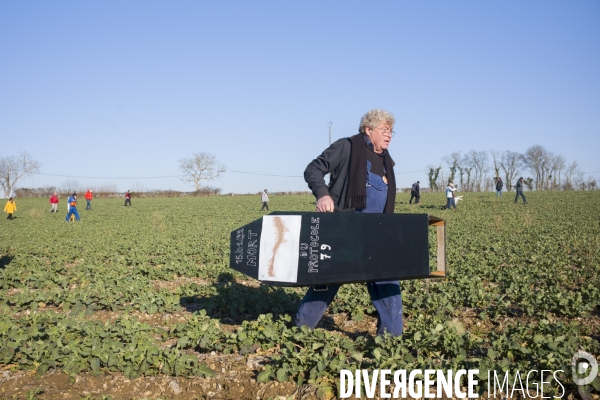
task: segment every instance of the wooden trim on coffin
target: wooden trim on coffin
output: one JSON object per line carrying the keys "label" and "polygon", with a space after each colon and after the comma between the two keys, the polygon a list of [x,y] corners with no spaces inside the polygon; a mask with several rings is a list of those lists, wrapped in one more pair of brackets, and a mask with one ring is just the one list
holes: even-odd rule
{"label": "wooden trim on coffin", "polygon": [[436,226],[437,256],[437,271],[432,271],[429,277],[436,278],[446,277],[446,254],[445,231],[445,221],[437,217],[428,214],[429,226]]}

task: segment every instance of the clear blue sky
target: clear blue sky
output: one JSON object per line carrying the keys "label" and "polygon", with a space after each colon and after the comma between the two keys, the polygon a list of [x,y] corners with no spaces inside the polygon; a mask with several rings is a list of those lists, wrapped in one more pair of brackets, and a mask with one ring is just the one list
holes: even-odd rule
{"label": "clear blue sky", "polygon": [[[404,188],[416,180],[427,181],[426,172],[407,173],[437,163],[452,151],[507,150],[522,152],[535,143],[580,164],[582,172],[600,171],[600,2],[596,0],[468,1],[108,1],[0,1],[0,157],[27,151],[42,164],[41,174],[19,183],[21,187],[61,185],[68,180],[76,180],[83,186],[114,184],[122,191],[137,185],[149,189],[193,190],[177,178],[150,178],[179,175],[178,160],[198,152],[211,152],[226,166],[234,173],[208,184],[233,192],[308,190],[301,176],[307,164],[328,145],[328,122],[332,121],[333,139],[356,134],[360,118],[370,108],[384,108],[395,114],[397,135],[389,149],[395,160],[398,184]],[[288,175],[274,177],[253,174]]]}

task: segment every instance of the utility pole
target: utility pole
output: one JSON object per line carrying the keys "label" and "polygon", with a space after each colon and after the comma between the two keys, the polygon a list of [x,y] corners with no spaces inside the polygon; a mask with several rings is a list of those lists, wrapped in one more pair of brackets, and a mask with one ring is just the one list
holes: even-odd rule
{"label": "utility pole", "polygon": [[[332,126],[332,121],[329,121],[328,125],[329,131],[329,146],[331,146],[332,140],[331,128]],[[331,183],[331,176],[330,174],[326,174],[329,175],[329,183]]]}

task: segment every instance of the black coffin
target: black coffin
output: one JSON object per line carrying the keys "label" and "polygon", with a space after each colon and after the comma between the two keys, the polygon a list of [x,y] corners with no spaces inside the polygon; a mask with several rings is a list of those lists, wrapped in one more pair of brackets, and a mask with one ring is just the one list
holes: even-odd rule
{"label": "black coffin", "polygon": [[[231,232],[230,266],[237,271],[274,286],[306,286],[389,280],[421,279],[445,276],[445,225],[442,219],[424,214],[377,214],[298,212],[274,212]],[[437,254],[435,271],[430,271],[430,247],[428,234],[430,224],[436,227]]]}

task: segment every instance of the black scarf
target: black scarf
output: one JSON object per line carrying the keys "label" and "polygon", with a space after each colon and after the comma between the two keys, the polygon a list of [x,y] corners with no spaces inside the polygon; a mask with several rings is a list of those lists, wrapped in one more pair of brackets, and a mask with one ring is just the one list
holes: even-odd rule
{"label": "black scarf", "polygon": [[[366,208],[366,178],[367,174],[366,167],[366,151],[370,151],[365,142],[364,135],[360,133],[351,137],[352,145],[350,160],[349,185],[346,200],[345,208]],[[384,149],[383,158],[386,174],[388,187],[387,198],[384,213],[393,213],[395,206],[396,185],[395,176],[393,169],[393,161],[388,151]]]}

